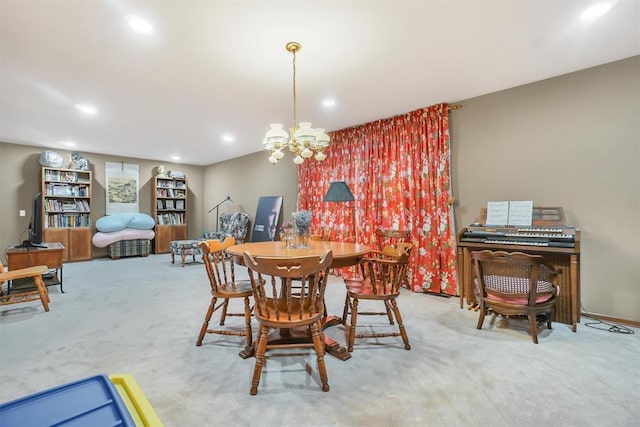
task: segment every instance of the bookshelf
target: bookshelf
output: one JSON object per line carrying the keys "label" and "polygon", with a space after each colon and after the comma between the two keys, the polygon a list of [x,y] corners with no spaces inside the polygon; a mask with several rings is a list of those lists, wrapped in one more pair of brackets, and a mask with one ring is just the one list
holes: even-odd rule
{"label": "bookshelf", "polygon": [[187,239],[187,214],[188,210],[187,199],[187,195],[188,187],[186,178],[178,178],[155,176],[154,180],[152,194],[152,206],[153,216],[156,222],[153,250],[155,254],[170,252],[169,245],[172,240],[183,240]]}
{"label": "bookshelf", "polygon": [[92,260],[91,223],[92,172],[87,170],[78,170],[43,167],[41,173],[41,190],[43,198],[42,206],[43,238],[45,242],[60,242],[65,248],[63,252],[63,261]]}

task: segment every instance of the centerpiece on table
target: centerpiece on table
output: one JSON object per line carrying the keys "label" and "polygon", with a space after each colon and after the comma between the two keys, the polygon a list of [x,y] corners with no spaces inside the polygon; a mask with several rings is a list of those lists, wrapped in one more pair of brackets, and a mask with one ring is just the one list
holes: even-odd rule
{"label": "centerpiece on table", "polygon": [[302,210],[293,213],[294,223],[297,230],[298,238],[298,242],[297,247],[302,248],[309,248],[309,229],[311,218],[311,211]]}
{"label": "centerpiece on table", "polygon": [[291,248],[295,247],[297,230],[295,228],[293,223],[288,221],[281,224],[280,236],[280,240],[284,242],[284,248]]}

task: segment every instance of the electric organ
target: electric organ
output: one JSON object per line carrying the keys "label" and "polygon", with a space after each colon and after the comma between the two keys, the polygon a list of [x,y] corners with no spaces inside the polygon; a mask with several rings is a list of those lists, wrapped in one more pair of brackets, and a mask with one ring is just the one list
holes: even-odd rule
{"label": "electric organ", "polygon": [[580,230],[566,225],[563,207],[533,207],[532,226],[498,226],[486,225],[486,209],[482,209],[478,222],[462,229],[457,236],[457,263],[460,294],[460,307],[464,307],[464,302],[472,306],[476,304],[473,288],[472,268],[470,255],[471,251],[486,250],[516,252],[540,255],[561,271],[557,281],[560,291],[553,320],[572,325],[572,331],[576,332],[580,316]]}

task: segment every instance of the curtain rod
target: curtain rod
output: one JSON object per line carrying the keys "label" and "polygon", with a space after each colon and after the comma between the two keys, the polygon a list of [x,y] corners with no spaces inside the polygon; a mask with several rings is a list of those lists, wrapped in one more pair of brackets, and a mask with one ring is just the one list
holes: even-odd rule
{"label": "curtain rod", "polygon": [[462,108],[462,105],[458,104],[451,104],[453,105],[449,105],[448,108],[449,111],[453,111]]}

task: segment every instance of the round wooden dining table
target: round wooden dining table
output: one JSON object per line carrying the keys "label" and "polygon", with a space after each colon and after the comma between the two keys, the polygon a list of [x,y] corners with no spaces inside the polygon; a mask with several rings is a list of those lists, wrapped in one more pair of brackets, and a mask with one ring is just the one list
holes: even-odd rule
{"label": "round wooden dining table", "polygon": [[[243,264],[243,255],[245,251],[254,256],[260,256],[290,258],[315,255],[321,255],[330,249],[333,256],[332,268],[339,268],[348,267],[356,264],[365,256],[371,252],[371,248],[362,244],[345,242],[310,240],[308,248],[286,248],[283,241],[254,242],[235,245],[227,248],[226,252],[234,257],[236,263]],[[350,353],[334,339],[324,333],[326,352],[341,360],[346,360],[351,357]],[[280,336],[270,342],[274,341],[285,342],[293,340],[308,339],[308,337],[302,337],[291,335],[288,331],[283,334],[281,330]],[[341,317],[327,315],[323,322],[323,329],[342,323]],[[244,358],[254,355],[243,350],[239,355]]]}
{"label": "round wooden dining table", "polygon": [[309,248],[285,248],[284,242],[279,241],[257,242],[240,244],[232,246],[226,249],[226,252],[235,257],[237,263],[241,263],[242,257],[245,250],[254,256],[263,256],[289,258],[315,255],[319,256],[328,250],[332,250],[333,259],[332,268],[339,268],[346,267],[357,264],[361,258],[371,252],[371,248],[365,245],[355,243],[331,241],[309,240]]}

